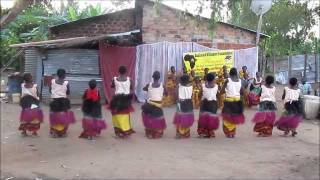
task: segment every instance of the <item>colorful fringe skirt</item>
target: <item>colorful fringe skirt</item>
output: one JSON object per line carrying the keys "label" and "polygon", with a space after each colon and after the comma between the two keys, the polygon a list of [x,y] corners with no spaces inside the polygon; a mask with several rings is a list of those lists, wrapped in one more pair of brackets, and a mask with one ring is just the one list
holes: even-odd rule
{"label": "colorful fringe skirt", "polygon": [[277,110],[275,102],[269,101],[263,101],[259,103],[259,110],[254,116],[252,120],[253,123],[255,123],[254,130],[253,128],[254,132],[260,133],[257,135],[259,136],[271,136],[272,134],[273,127],[276,117],[276,110]]}
{"label": "colorful fringe skirt", "polygon": [[236,132],[236,125],[241,124],[242,124],[245,122],[245,118],[243,114],[243,105],[240,99],[241,98],[233,98],[227,97],[225,100],[224,105],[222,110],[223,124],[223,130],[226,136],[230,138],[232,138],[235,136]]}
{"label": "colorful fringe skirt", "polygon": [[65,136],[69,126],[69,124],[74,123],[75,123],[75,117],[73,111],[70,110],[70,103],[69,99],[65,98],[54,98],[52,102],[50,104],[50,114],[49,118],[50,122],[50,134],[54,137],[63,137]]}
{"label": "colorful fringe skirt", "polygon": [[84,101],[82,105],[83,116],[82,123],[83,131],[79,137],[82,138],[91,138],[100,135],[101,131],[107,128],[107,125],[104,119],[102,118],[101,105],[99,101],[85,100]]}
{"label": "colorful fringe skirt", "polygon": [[163,111],[161,107],[161,102],[148,101],[143,105],[142,106],[142,117],[143,123],[145,127],[145,132],[147,137],[151,139],[152,138],[161,138],[166,127],[166,122],[165,120]]}
{"label": "colorful fringe skirt", "polygon": [[303,119],[303,115],[302,108],[303,110],[302,103],[299,101],[294,101],[290,102],[286,102],[285,105],[285,111],[279,119],[275,122],[274,126],[275,126],[280,130],[285,132],[285,134],[288,134],[291,130],[293,134],[294,133],[296,133],[296,129],[300,123]]}
{"label": "colorful fringe skirt", "polygon": [[111,100],[109,109],[111,110],[112,116],[112,121],[114,128],[114,129],[116,136],[122,138],[130,136],[134,131],[132,128],[130,120],[130,112],[134,112],[134,110],[131,104],[132,99],[132,95],[125,95],[121,94],[119,95],[115,95],[112,100]]}
{"label": "colorful fringe skirt", "polygon": [[216,113],[217,111],[218,106],[216,101],[215,100],[209,101],[205,99],[201,101],[200,111],[198,125],[197,131],[200,137],[207,137],[205,138],[215,137],[215,135],[214,131],[218,129],[219,127],[219,118]]}
{"label": "colorful fringe skirt", "polygon": [[190,127],[193,125],[194,121],[193,104],[191,99],[186,99],[188,100],[180,100],[178,104],[177,105],[177,111],[175,114],[173,123],[175,124],[176,128],[176,137],[179,138],[189,138],[190,136]]}
{"label": "colorful fringe skirt", "polygon": [[254,88],[249,92],[248,97],[248,103],[249,107],[251,106],[255,106],[259,104],[260,102],[260,94],[262,89],[260,88],[262,87],[256,87],[258,88]]}
{"label": "colorful fringe skirt", "polygon": [[[35,98],[31,96],[28,95],[21,98],[20,104],[22,108],[22,110],[20,114],[20,123],[19,130],[25,133],[28,131],[32,132],[35,134],[40,129],[40,125],[43,121],[44,115],[43,117],[43,112],[40,108],[39,105],[39,101]],[[36,107],[31,107],[34,106]]]}

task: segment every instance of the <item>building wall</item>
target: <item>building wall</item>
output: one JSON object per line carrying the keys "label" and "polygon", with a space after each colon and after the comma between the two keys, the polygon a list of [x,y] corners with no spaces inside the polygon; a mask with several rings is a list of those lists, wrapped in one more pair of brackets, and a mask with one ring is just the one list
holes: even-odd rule
{"label": "building wall", "polygon": [[143,43],[152,43],[162,41],[178,42],[181,41],[192,41],[206,46],[211,47],[222,49],[239,49],[244,48],[253,47],[255,43],[255,35],[246,31],[239,29],[234,28],[227,25],[222,24],[218,24],[215,30],[215,33],[212,40],[209,34],[208,25],[209,25],[208,20],[203,18],[202,20],[198,21],[194,17],[187,15],[183,15],[182,12],[162,5],[159,9],[160,13],[156,13],[156,11],[153,7],[152,3],[142,3],[143,9],[142,31]]}
{"label": "building wall", "polygon": [[142,43],[152,43],[161,41],[178,42],[184,41],[187,42],[195,42],[210,47],[221,49],[239,49],[253,47],[255,46],[255,34],[223,24],[218,24],[215,30],[215,34],[211,37],[208,28],[208,19],[203,18],[200,20],[196,20],[192,15],[183,15],[183,12],[163,5],[159,8],[160,12],[156,13],[153,2],[146,0],[136,0],[136,9],[129,9],[105,15],[78,21],[74,23],[70,23],[57,27],[51,28],[52,39],[66,38],[84,36],[94,36],[111,33],[116,33],[128,31],[135,29],[142,29]]}
{"label": "building wall", "polygon": [[131,30],[136,29],[135,9],[129,9],[93,18],[91,18],[73,23],[71,23],[54,28],[51,28],[51,39],[58,39],[75,37],[88,36],[92,36],[103,35],[111,33],[115,33],[131,31]]}

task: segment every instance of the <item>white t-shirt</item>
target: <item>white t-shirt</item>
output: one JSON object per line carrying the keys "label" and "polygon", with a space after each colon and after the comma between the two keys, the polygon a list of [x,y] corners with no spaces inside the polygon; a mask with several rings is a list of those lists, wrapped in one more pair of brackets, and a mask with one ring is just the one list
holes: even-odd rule
{"label": "white t-shirt", "polygon": [[228,82],[225,90],[226,92],[226,97],[238,97],[240,98],[241,82],[240,78],[238,82],[232,81],[232,79],[230,78],[228,78]]}
{"label": "white t-shirt", "polygon": [[261,86],[262,89],[260,99],[261,103],[263,101],[271,101],[276,102],[275,97],[275,92],[276,88],[275,87],[269,88],[268,88],[264,85]]}
{"label": "white t-shirt", "polygon": [[300,96],[300,89],[291,89],[287,87],[285,87],[285,100],[284,98],[285,102],[295,101],[298,101]]}
{"label": "white t-shirt", "polygon": [[67,89],[68,81],[64,81],[63,84],[57,84],[55,79],[52,79],[51,84],[51,98],[66,98],[67,96]]}
{"label": "white t-shirt", "polygon": [[114,77],[115,90],[115,94],[123,94],[127,95],[130,94],[130,79],[128,76],[126,81],[119,81],[118,82],[117,77]]}
{"label": "white t-shirt", "polygon": [[202,84],[202,88],[203,92],[202,99],[207,99],[209,101],[215,100],[215,102],[217,98],[216,97],[218,89],[218,86],[216,85],[212,88],[208,88],[207,89],[206,84]]}
{"label": "white t-shirt", "polygon": [[156,87],[152,87],[152,83],[150,83],[148,87],[148,94],[149,100],[154,101],[162,101],[164,90],[162,83],[161,83],[159,87],[155,88]]}
{"label": "white t-shirt", "polygon": [[37,84],[32,84],[34,85],[30,88],[26,88],[25,85],[25,83],[22,83],[21,86],[22,91],[21,93],[21,97],[23,97],[27,95],[33,96],[34,98],[39,99],[39,97],[37,95]]}
{"label": "white t-shirt", "polygon": [[192,86],[182,86],[180,83],[179,85],[179,90],[178,88],[179,98],[181,100],[190,99],[192,98],[192,94],[193,88]]}

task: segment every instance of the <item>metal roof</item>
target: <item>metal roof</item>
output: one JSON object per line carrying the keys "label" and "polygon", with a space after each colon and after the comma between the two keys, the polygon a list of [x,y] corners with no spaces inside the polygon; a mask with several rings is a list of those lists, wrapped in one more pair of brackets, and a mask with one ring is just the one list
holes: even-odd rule
{"label": "metal roof", "polygon": [[88,37],[77,37],[62,39],[49,40],[45,41],[32,42],[26,43],[14,44],[10,45],[10,47],[15,48],[28,48],[33,47],[50,48],[54,48],[69,47],[86,44],[91,42],[106,39],[111,39],[119,37],[128,36],[135,34],[140,33],[140,30],[133,30],[128,32],[116,33],[103,35]]}

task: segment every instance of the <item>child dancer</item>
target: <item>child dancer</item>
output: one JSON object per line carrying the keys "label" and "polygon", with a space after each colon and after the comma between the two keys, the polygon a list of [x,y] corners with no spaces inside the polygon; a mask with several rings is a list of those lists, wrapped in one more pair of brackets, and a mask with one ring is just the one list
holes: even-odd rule
{"label": "child dancer", "polygon": [[262,73],[258,72],[257,71],[256,76],[253,81],[253,82],[250,87],[250,91],[248,95],[249,105],[250,106],[254,106],[259,104],[260,100],[261,89],[261,85],[263,80],[261,76],[261,74]]}
{"label": "child dancer", "polygon": [[223,66],[220,70],[218,74],[218,77],[216,83],[218,86],[218,90],[219,88],[217,99],[218,103],[218,107],[221,108],[223,107],[225,97],[225,93],[220,92],[220,91],[222,88],[226,79],[228,78],[228,74],[227,67],[228,66],[224,65]]}
{"label": "child dancer", "polygon": [[197,76],[196,76],[193,81],[192,83],[193,89],[192,102],[193,100],[193,106],[195,109],[199,109],[201,100],[201,97],[202,87],[200,78]]}
{"label": "child dancer", "polygon": [[162,138],[164,130],[166,128],[166,124],[163,111],[162,108],[162,100],[164,92],[164,89],[162,83],[158,81],[160,81],[160,73],[159,71],[155,71],[152,76],[153,80],[154,81],[144,87],[143,90],[148,92],[148,98],[149,98],[146,103],[142,106],[142,115],[143,123],[145,127],[145,133],[148,139]]}
{"label": "child dancer", "polygon": [[83,99],[82,109],[83,115],[82,123],[83,131],[79,137],[82,138],[86,138],[91,140],[94,137],[100,135],[101,131],[101,130],[106,129],[107,125],[102,117],[100,99],[100,95],[99,91],[96,86],[97,86],[97,84],[96,80],[92,79],[89,83],[89,88],[84,92]]}
{"label": "child dancer", "polygon": [[176,84],[177,79],[176,79],[178,75],[177,74],[174,66],[171,66],[170,70],[167,74],[165,81],[165,87],[167,91],[167,94],[164,96],[163,101],[163,106],[169,106],[173,105],[176,101]]}
{"label": "child dancer", "polygon": [[112,120],[114,127],[114,129],[116,136],[122,138],[129,137],[134,131],[132,128],[130,120],[130,112],[133,112],[134,110],[131,104],[132,99],[132,95],[130,92],[132,88],[132,84],[130,78],[126,76],[127,69],[123,66],[119,66],[119,77],[114,77],[112,83],[111,87],[116,89],[115,90],[115,94],[112,99],[110,103],[110,108],[112,115]]}
{"label": "child dancer", "polygon": [[51,94],[52,100],[50,104],[50,133],[54,138],[59,137],[65,137],[70,123],[74,123],[75,121],[75,117],[73,111],[70,110],[71,106],[70,105],[70,101],[67,97],[70,93],[70,88],[67,80],[65,82],[66,72],[64,69],[59,69],[58,68],[57,73],[58,78],[56,79],[52,79],[51,84],[49,90]]}
{"label": "child dancer", "polygon": [[33,132],[32,133],[32,135],[36,136],[37,132],[40,128],[40,123],[44,122],[43,121],[43,113],[39,106],[39,99],[38,95],[37,84],[33,84],[32,78],[31,74],[27,73],[25,73],[23,79],[24,79],[24,83],[22,83],[21,88],[22,88],[20,105],[22,109],[20,116],[20,125],[19,129],[21,132],[22,136],[27,136],[27,131]]}
{"label": "child dancer", "polygon": [[236,68],[232,68],[231,67],[229,75],[231,77],[227,79],[224,84],[221,91],[226,93],[226,97],[222,111],[223,123],[223,130],[225,134],[228,138],[234,138],[236,133],[236,125],[239,124],[243,124],[245,120],[245,118],[243,114],[243,105],[241,101],[240,97],[243,91],[242,84],[241,86],[241,81],[238,77]]}
{"label": "child dancer", "polygon": [[300,99],[300,89],[298,89],[297,84],[297,79],[292,77],[289,81],[290,86],[285,88],[281,99],[285,101],[284,107],[285,111],[278,121],[276,121],[275,125],[279,130],[284,131],[284,135],[288,135],[291,131],[293,137],[297,134],[296,129],[303,118],[302,115],[302,105]]}
{"label": "child dancer", "polygon": [[199,119],[197,131],[200,137],[207,137],[205,138],[215,137],[214,129],[215,130],[217,130],[219,126],[219,119],[217,115],[216,114],[218,106],[217,103],[217,96],[218,86],[214,83],[215,75],[212,73],[208,73],[206,77],[206,83],[202,85],[202,99],[201,103]]}
{"label": "child dancer", "polygon": [[173,124],[174,123],[176,127],[176,138],[189,138],[190,136],[190,128],[193,124],[194,120],[193,106],[192,99],[192,93],[193,89],[191,84],[189,84],[189,76],[187,75],[182,75],[180,79],[180,82],[178,86],[178,97],[179,99],[177,105],[177,112],[175,113],[174,120]]}
{"label": "child dancer", "polygon": [[274,80],[273,76],[267,76],[265,80],[265,85],[260,86],[262,88],[259,106],[259,111],[257,112],[252,120],[255,124],[254,128],[254,132],[258,132],[258,136],[261,137],[265,137],[270,136],[272,135],[273,125],[275,121],[276,116],[275,112],[277,108],[276,109],[275,92],[276,88],[272,85],[274,81]]}

